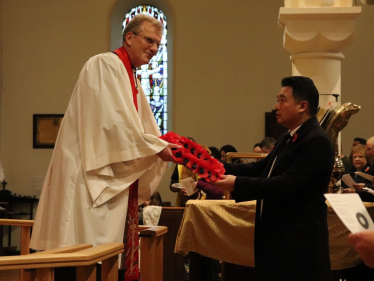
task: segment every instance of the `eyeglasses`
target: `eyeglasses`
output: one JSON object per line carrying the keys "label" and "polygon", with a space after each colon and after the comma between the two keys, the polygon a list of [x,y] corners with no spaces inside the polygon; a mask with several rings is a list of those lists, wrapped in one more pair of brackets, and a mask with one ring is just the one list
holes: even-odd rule
{"label": "eyeglasses", "polygon": [[161,44],[161,42],[158,42],[153,39],[142,35],[135,32],[131,32],[135,35],[141,36],[151,48],[155,43],[157,47],[158,50],[160,48]]}
{"label": "eyeglasses", "polygon": [[370,146],[369,148],[368,146],[366,150],[369,151],[373,150],[374,148],[374,146]]}

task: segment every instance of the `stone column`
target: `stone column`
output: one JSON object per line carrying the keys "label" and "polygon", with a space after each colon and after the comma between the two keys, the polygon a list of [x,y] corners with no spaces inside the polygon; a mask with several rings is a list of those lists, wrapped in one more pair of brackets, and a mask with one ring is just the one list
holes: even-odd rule
{"label": "stone column", "polygon": [[344,58],[343,52],[353,41],[354,24],[355,20],[361,13],[361,7],[352,7],[352,0],[285,0],[285,7],[281,7],[278,20],[280,25],[284,30],[283,47],[291,53],[290,58],[292,62],[292,75],[300,75],[310,77],[315,83],[320,93],[320,106],[327,109],[332,105],[336,105],[336,99],[332,94],[341,96],[341,62]]}
{"label": "stone column", "polygon": [[[279,12],[278,23],[284,30],[283,47],[291,53],[290,58],[292,62],[292,75],[298,75],[310,77],[314,82],[320,94],[320,100],[319,104],[321,108],[326,109],[341,103],[341,63],[344,58],[343,51],[353,42],[353,36],[355,19],[361,14],[361,7],[357,6],[353,8],[353,0],[285,0],[285,7],[281,7]],[[341,148],[339,136],[339,155]]]}

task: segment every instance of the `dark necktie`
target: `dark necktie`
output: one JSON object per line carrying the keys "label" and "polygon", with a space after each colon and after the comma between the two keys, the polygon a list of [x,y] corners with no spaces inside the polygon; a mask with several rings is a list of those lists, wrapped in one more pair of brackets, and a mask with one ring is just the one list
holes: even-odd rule
{"label": "dark necktie", "polygon": [[286,147],[289,145],[290,141],[289,141],[291,137],[290,133],[288,132],[284,137],[279,147],[277,155],[277,158],[279,158],[280,154],[284,154],[282,153],[284,152]]}
{"label": "dark necktie", "polygon": [[[291,142],[290,140],[291,136],[289,132],[284,136],[284,137],[281,142],[278,149],[277,150],[277,154],[275,159],[273,160],[275,161],[272,166],[271,170],[273,169],[276,163],[280,161],[280,160],[283,156],[287,150],[287,148],[290,144]],[[270,176],[270,172],[269,175],[267,176]]]}

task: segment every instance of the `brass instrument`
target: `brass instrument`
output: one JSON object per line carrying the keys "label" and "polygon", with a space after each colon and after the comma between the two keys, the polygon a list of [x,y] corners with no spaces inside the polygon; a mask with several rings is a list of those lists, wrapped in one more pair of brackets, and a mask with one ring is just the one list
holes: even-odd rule
{"label": "brass instrument", "polygon": [[330,137],[334,145],[335,153],[335,161],[332,174],[329,185],[328,189],[328,193],[335,193],[339,191],[341,187],[338,182],[344,174],[345,168],[340,156],[339,157],[338,140],[339,132],[347,125],[349,120],[352,115],[357,113],[361,108],[360,106],[355,104],[350,103],[346,103],[337,107],[333,110],[329,112],[327,117],[321,125],[325,130]]}
{"label": "brass instrument", "polygon": [[339,133],[342,129],[346,127],[351,116],[357,113],[361,108],[360,106],[355,104],[350,103],[346,103],[339,106],[330,112],[325,120],[321,125],[325,130],[330,137],[334,144],[335,152],[339,154],[338,151],[338,137]]}

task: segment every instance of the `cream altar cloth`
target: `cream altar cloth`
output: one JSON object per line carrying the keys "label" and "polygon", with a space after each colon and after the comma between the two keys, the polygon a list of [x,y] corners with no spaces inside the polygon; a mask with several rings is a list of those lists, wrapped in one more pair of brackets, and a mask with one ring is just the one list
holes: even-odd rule
{"label": "cream altar cloth", "polygon": [[[255,266],[254,257],[254,229],[256,202],[252,201],[240,203],[237,203],[233,200],[189,200],[186,206],[183,218],[176,241],[175,250],[176,253],[186,254],[190,251],[196,252],[202,255],[226,262],[253,267]],[[353,267],[363,262],[359,257],[357,253],[347,241],[347,237],[350,233],[337,216],[330,206],[328,208],[328,218],[331,270],[338,270]],[[365,203],[364,203],[372,218],[374,218],[374,203]]]}

